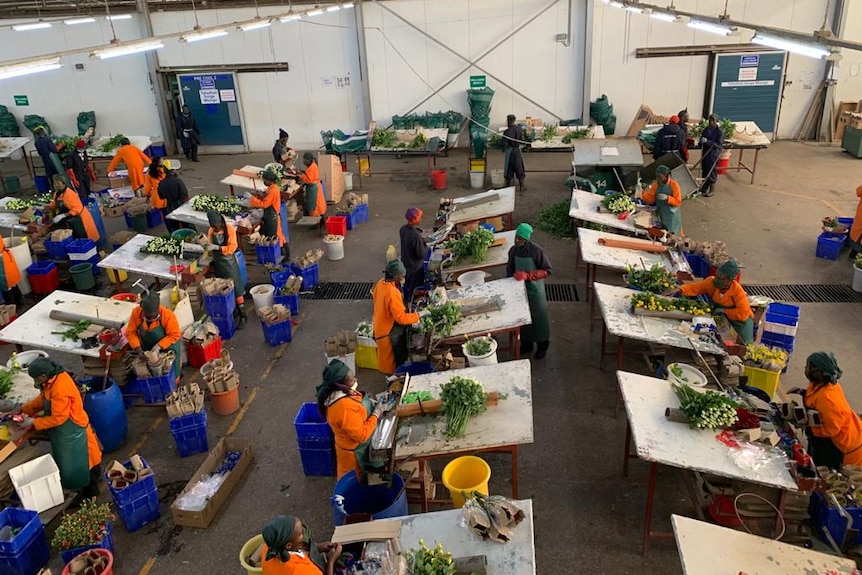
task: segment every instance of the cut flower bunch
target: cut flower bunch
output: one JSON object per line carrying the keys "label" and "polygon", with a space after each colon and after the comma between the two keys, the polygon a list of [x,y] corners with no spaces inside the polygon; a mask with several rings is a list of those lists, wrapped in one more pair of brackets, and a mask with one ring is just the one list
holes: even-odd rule
{"label": "cut flower bunch", "polygon": [[64,515],[52,538],[52,546],[59,550],[65,550],[97,544],[107,535],[109,523],[116,519],[109,504],[97,504],[95,497],[82,503],[80,508],[73,512]]}
{"label": "cut flower bunch", "polygon": [[634,266],[627,266],[625,276],[627,284],[632,288],[654,293],[665,293],[674,290],[678,287],[679,283],[675,275],[669,271],[661,264],[654,264],[649,269],[645,269]]}
{"label": "cut flower bunch", "polygon": [[746,348],[746,353],[743,359],[743,363],[748,366],[775,372],[780,372],[787,366],[788,354],[784,349],[771,347],[761,344],[749,344]]}
{"label": "cut flower bunch", "polygon": [[706,429],[715,429],[733,426],[738,421],[737,404],[724,394],[711,391],[700,393],[686,385],[673,383],[672,387],[680,402],[680,410],[689,422],[691,428]]}

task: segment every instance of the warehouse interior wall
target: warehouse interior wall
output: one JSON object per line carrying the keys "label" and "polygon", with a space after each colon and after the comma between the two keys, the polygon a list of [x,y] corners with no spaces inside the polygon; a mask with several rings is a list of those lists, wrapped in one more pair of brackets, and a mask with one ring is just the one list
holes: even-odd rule
{"label": "warehouse interior wall", "polygon": [[[56,134],[77,134],[76,117],[82,111],[96,111],[97,133],[108,136],[117,134],[161,136],[161,130],[154,95],[144,56],[136,55],[106,60],[91,59],[87,53],[64,58],[63,67],[57,70],[0,81],[0,104],[5,105],[17,119],[23,135],[32,136],[23,125],[24,116],[30,114],[42,115]],[[76,26],[66,26],[59,22],[49,29],[20,32],[7,28],[0,29],[1,61],[34,57],[76,48],[105,45],[112,40],[110,23],[103,18],[94,23]],[[128,20],[119,20],[112,22],[118,39],[125,41],[142,38],[138,15]],[[26,106],[15,106],[14,95],[25,95],[30,103]],[[83,64],[83,70],[77,70],[74,64]],[[3,21],[11,26],[16,21]]]}
{"label": "warehouse interior wall", "polygon": [[[835,93],[835,105],[843,101],[862,101],[862,51],[843,49],[841,53],[843,58],[838,62],[837,69]],[[847,5],[847,14],[843,38],[849,41],[862,42],[862,2],[849,1]]]}
{"label": "warehouse interior wall", "polygon": [[[459,74],[469,63],[425,37],[424,32],[473,62],[507,35],[547,7],[544,13],[476,63],[528,98],[523,98],[488,75],[486,84],[496,91],[491,106],[491,125],[503,125],[507,114],[513,113],[520,117],[531,116],[553,121],[551,113],[565,120],[582,116],[586,0],[572,0],[572,36],[568,46],[556,40],[556,35],[568,33],[569,0],[395,0],[384,2],[366,2],[362,4],[368,60],[370,100],[373,118],[379,125],[389,126],[393,115],[455,110],[468,115],[467,91],[470,75],[486,75],[474,66]],[[455,79],[427,101],[422,102],[454,76]],[[418,31],[388,11],[393,11],[422,31]]]}
{"label": "warehouse interior wall", "polygon": [[[592,0],[595,13],[594,18],[590,85],[590,97],[594,100],[603,94],[607,95],[618,118],[617,132],[625,133],[641,104],[648,104],[656,114],[671,115],[687,107],[692,118],[700,118],[710,112],[703,109],[707,94],[708,66],[709,58],[705,56],[690,56],[651,58],[635,58],[637,48],[721,44],[748,43],[754,33],[748,30],[740,30],[737,36],[726,37],[692,29],[683,24],[665,22],[603,4],[600,0]],[[752,23],[810,33],[821,26],[828,0],[731,0],[727,10],[734,19]],[[788,59],[785,84],[778,122],[777,138],[794,138],[824,76],[826,62],[791,53]],[[676,0],[676,7],[682,11],[713,15],[723,13],[725,0]]]}

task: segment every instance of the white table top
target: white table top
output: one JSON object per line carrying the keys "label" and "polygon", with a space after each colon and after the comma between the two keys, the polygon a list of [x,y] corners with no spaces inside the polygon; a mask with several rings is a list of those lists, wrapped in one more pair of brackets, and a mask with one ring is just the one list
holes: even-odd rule
{"label": "white table top", "polygon": [[80,341],[63,341],[60,335],[50,332],[67,330],[69,325],[49,318],[50,311],[55,309],[78,314],[95,316],[116,321],[126,322],[137,304],[78,293],[56,290],[45,297],[16,320],[0,331],[0,340],[40,349],[52,350],[91,357],[99,357],[99,347],[83,350]]}
{"label": "white table top", "polygon": [[687,424],[668,421],[664,414],[667,407],[678,408],[680,404],[669,381],[618,370],[617,375],[638,456],[641,459],[683,469],[689,469],[714,474],[725,477],[793,491],[797,491],[797,486],[786,466],[786,458],[772,459],[763,468],[756,470],[743,468],[736,464],[729,455],[729,447],[716,440],[717,431],[692,429]]}
{"label": "white table top", "polygon": [[[598,239],[607,239],[626,240],[626,236],[579,227],[578,231],[579,243],[582,259],[586,263],[601,267],[624,271],[629,266],[635,266],[640,267],[644,265],[648,268],[655,264],[660,264],[673,274],[675,271],[671,259],[667,253],[656,253],[605,246],[599,243]],[[690,272],[687,262],[682,267]]]}
{"label": "white table top", "polygon": [[504,396],[496,406],[489,406],[485,412],[469,419],[465,437],[448,440],[444,435],[446,423],[443,416],[418,416],[405,419],[399,427],[410,427],[410,436],[406,444],[398,443],[396,449],[396,458],[401,459],[435,455],[444,453],[534,443],[530,361],[525,359],[492,365],[445,371],[411,377],[408,391],[427,391],[437,399],[440,394],[440,387],[455,376],[470,377],[480,382],[487,392],[496,391]]}
{"label": "white table top", "polygon": [[505,544],[481,540],[460,524],[461,510],[457,509],[420,514],[394,519],[402,525],[400,539],[403,551],[407,552],[412,548],[418,548],[420,539],[424,540],[427,547],[434,548],[438,542],[442,544],[445,551],[450,552],[454,558],[485,555],[487,559],[487,575],[536,575],[532,500],[517,500],[512,502],[524,512],[525,518],[512,532],[512,539]]}
{"label": "white table top", "polygon": [[696,520],[675,515],[671,517],[684,575],[725,575],[743,572],[750,575],[824,575],[830,571],[849,574],[854,572],[855,564],[851,559],[820,552]]}
{"label": "white table top", "polygon": [[494,311],[467,316],[456,324],[451,335],[446,340],[456,338],[466,335],[481,335],[531,324],[532,320],[527,297],[525,284],[512,278],[506,278],[472,286],[464,287],[454,290],[450,290],[447,295],[449,300],[470,300],[474,298],[493,298],[498,295],[501,303],[501,309]]}
{"label": "white table top", "polygon": [[190,261],[161,255],[141,253],[141,249],[153,236],[139,233],[98,263],[98,267],[105,268],[125,270],[133,273],[175,281],[176,275],[170,272],[170,267],[174,265],[174,260],[179,264],[186,264]]}
{"label": "white table top", "polygon": [[[13,230],[22,231],[26,231],[26,226],[19,223],[20,213],[14,212],[0,212],[0,227]],[[6,196],[0,199],[0,208],[4,208],[7,202],[14,198]]]}
{"label": "white table top", "polygon": [[[194,200],[194,195],[189,201],[183,204],[167,215],[167,218],[201,227],[205,229],[209,228],[207,217],[205,212],[198,211],[193,209],[191,200]],[[231,219],[226,217],[227,220]]]}
{"label": "white table top", "polygon": [[637,292],[628,288],[595,283],[594,288],[596,297],[601,309],[605,324],[609,333],[615,336],[666,345],[684,349],[691,349],[693,343],[700,352],[726,356],[726,351],[714,344],[700,341],[696,338],[691,339],[677,329],[682,320],[650,317],[634,315],[631,310],[631,296]]}
{"label": "white table top", "polygon": [[635,226],[633,215],[629,215],[625,220],[619,220],[615,214],[597,211],[604,196],[580,190],[573,190],[569,213],[570,217],[589,222],[606,225],[611,228],[623,230],[632,233],[640,235],[646,235],[646,230]]}
{"label": "white table top", "polygon": [[495,241],[502,238],[505,242],[501,245],[489,248],[483,261],[476,263],[472,257],[464,258],[456,265],[451,267],[444,267],[442,271],[446,274],[456,276],[468,271],[486,269],[508,264],[508,255],[510,248],[514,246],[515,230],[494,233]]}
{"label": "white table top", "polygon": [[755,148],[767,148],[772,143],[769,139],[753,121],[737,121],[735,132],[731,138],[726,140],[736,148],[744,148],[748,147]]}
{"label": "white table top", "polygon": [[[449,213],[447,222],[455,224],[474,221],[513,213],[515,208],[515,186],[493,190],[465,196],[452,200],[456,207],[454,212]],[[490,196],[495,194],[499,195],[499,199],[490,202],[458,209],[457,204]]]}
{"label": "white table top", "polygon": [[[87,153],[90,158],[112,158],[116,153],[119,148],[115,148],[107,152],[102,152],[99,148],[111,138],[107,137],[102,137],[91,142],[87,149]],[[131,144],[143,151],[150,146],[154,139],[149,136],[126,136],[130,141]]]}
{"label": "white table top", "polygon": [[[221,180],[222,184],[238,188],[256,191],[264,191],[266,188],[261,178],[250,178],[243,176],[235,175],[233,173]],[[299,191],[299,185],[293,180],[283,180],[282,185],[287,181],[289,185],[288,189],[292,195]],[[242,171],[257,174],[264,168],[250,165],[246,165],[241,168]]]}
{"label": "white table top", "polygon": [[11,158],[12,155],[32,141],[32,138],[24,137],[2,137],[0,140],[0,160]]}

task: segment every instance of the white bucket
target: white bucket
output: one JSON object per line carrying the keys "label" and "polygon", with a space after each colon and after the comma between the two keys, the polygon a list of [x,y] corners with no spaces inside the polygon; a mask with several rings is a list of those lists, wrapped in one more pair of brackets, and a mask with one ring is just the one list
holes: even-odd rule
{"label": "white bucket", "polygon": [[504,170],[499,169],[495,169],[490,171],[491,183],[492,188],[499,188],[503,186],[505,182],[504,175]]}
{"label": "white bucket", "polygon": [[473,367],[487,365],[493,365],[498,363],[497,352],[497,341],[491,338],[491,351],[485,355],[479,356],[471,356],[466,350],[466,343],[462,345],[462,351],[467,359],[468,365],[469,367]]}
{"label": "white bucket", "polygon": [[332,240],[324,240],[326,255],[329,260],[334,261],[342,260],[344,257],[344,236],[334,236],[338,239]]}
{"label": "white bucket", "polygon": [[475,285],[483,284],[485,280],[485,272],[480,270],[476,270],[463,273],[458,278],[458,283],[463,287]]}
{"label": "white bucket", "polygon": [[353,172],[345,172],[343,173],[345,185],[345,191],[353,191]]}
{"label": "white bucket", "polygon": [[275,287],[271,284],[264,284],[256,286],[250,290],[253,300],[255,308],[259,309],[263,307],[271,307],[274,303],[274,295]]}
{"label": "white bucket", "polygon": [[448,133],[446,143],[447,148],[452,148],[456,147],[457,143],[460,133]]}
{"label": "white bucket", "polygon": [[852,283],[852,289],[857,292],[862,292],[862,268],[857,267],[854,263],[853,269],[854,273]]}
{"label": "white bucket", "polygon": [[484,184],[485,175],[484,171],[470,171],[470,182],[471,188],[478,189],[483,188]]}

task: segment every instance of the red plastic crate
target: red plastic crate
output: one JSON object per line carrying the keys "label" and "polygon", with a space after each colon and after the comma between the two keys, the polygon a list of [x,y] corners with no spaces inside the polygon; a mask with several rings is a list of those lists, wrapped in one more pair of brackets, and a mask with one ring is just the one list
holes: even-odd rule
{"label": "red plastic crate", "polygon": [[188,363],[192,368],[200,368],[209,361],[220,357],[222,350],[222,340],[220,337],[209,344],[205,346],[187,345],[186,347]]}
{"label": "red plastic crate", "polygon": [[347,230],[347,216],[329,216],[326,221],[327,234],[346,236]]}
{"label": "red plastic crate", "polygon": [[55,267],[45,274],[38,274],[34,275],[28,274],[28,277],[33,293],[38,294],[48,294],[59,288],[59,276],[58,269]]}

